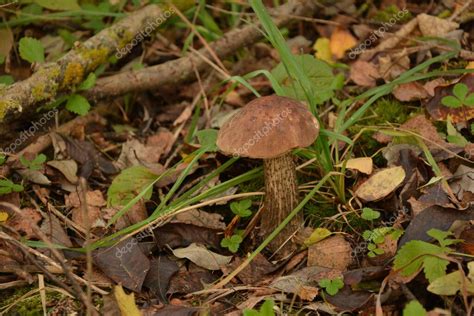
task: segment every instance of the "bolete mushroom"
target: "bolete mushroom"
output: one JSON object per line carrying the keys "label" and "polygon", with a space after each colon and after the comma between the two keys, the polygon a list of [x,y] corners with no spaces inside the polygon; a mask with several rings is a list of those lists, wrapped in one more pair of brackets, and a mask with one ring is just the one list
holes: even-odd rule
{"label": "bolete mushroom", "polygon": [[[224,154],[260,159],[263,159],[265,183],[264,209],[261,214],[260,225],[260,236],[266,236],[274,230],[289,214],[298,205],[298,197],[296,171],[291,151],[296,148],[306,147],[312,144],[318,136],[319,130],[319,125],[317,120],[303,104],[295,100],[280,96],[272,95],[258,98],[250,102],[241,110],[224,123],[218,134],[217,145]],[[269,246],[270,250],[275,250],[303,224],[303,214],[299,213],[274,240]]]}

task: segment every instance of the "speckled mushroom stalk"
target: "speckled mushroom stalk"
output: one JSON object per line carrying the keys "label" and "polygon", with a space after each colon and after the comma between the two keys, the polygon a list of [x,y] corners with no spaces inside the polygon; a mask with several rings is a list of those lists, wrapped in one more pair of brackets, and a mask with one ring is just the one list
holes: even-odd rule
{"label": "speckled mushroom stalk", "polygon": [[[317,120],[304,105],[293,99],[273,95],[256,99],[250,102],[222,126],[218,135],[217,144],[221,151],[226,154],[257,159],[263,159],[265,182],[264,210],[262,212],[260,222],[260,235],[264,238],[270,234],[291,212],[298,205],[298,197],[296,171],[291,151],[296,148],[306,147],[312,144],[318,135],[319,127]],[[303,215],[300,213],[285,227],[269,246],[272,251],[276,250],[296,232],[303,225]],[[285,247],[287,250],[295,247]],[[291,239],[288,245],[292,244]]]}
{"label": "speckled mushroom stalk", "polygon": [[[264,159],[265,195],[264,202],[265,212],[261,220],[261,235],[266,236],[272,232],[279,223],[281,223],[298,204],[298,196],[296,172],[296,168],[291,152],[278,157],[269,159]],[[281,233],[275,238],[270,247],[273,251],[282,244],[295,232],[300,228],[303,223],[303,215],[300,211],[285,227]]]}

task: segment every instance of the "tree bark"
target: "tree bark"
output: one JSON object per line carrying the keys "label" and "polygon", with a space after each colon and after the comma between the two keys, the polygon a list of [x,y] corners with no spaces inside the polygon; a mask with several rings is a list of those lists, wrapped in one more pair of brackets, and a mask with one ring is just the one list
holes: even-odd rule
{"label": "tree bark", "polygon": [[[298,204],[298,193],[297,188],[296,167],[291,152],[276,158],[264,160],[265,191],[264,206],[264,210],[261,216],[261,236],[265,238],[283,221]],[[275,238],[269,245],[270,250],[275,251],[291,236],[303,225],[303,215],[300,211],[285,227]],[[297,249],[295,244],[291,239],[283,249],[282,256],[291,251]]]}

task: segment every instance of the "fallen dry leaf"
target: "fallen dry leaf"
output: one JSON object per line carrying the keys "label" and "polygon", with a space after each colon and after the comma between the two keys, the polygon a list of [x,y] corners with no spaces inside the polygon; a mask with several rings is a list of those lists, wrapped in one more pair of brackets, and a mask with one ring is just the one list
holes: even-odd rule
{"label": "fallen dry leaf", "polygon": [[171,223],[181,223],[193,225],[195,226],[218,230],[223,230],[226,228],[226,224],[224,223],[224,219],[222,215],[218,213],[210,213],[202,211],[197,209],[192,210],[177,214],[171,221]]}
{"label": "fallen dry leaf", "polygon": [[78,180],[77,174],[78,168],[77,163],[73,160],[51,160],[53,161],[48,161],[47,164],[48,165],[60,171],[64,176],[67,180],[73,184],[76,184]]}
{"label": "fallen dry leaf", "polygon": [[459,24],[455,22],[433,16],[424,13],[417,15],[418,24],[421,31],[424,36],[428,36],[443,37],[447,35],[451,31],[455,30],[459,28]]}
{"label": "fallen dry leaf", "polygon": [[37,237],[33,230],[32,225],[38,224],[42,218],[41,214],[35,209],[31,208],[22,208],[21,211],[21,215],[16,213],[14,214],[9,214],[12,216],[7,220],[6,224],[16,231],[25,233],[27,238]]}
{"label": "fallen dry leaf", "polygon": [[469,93],[474,92],[474,74],[469,73],[462,76],[458,82],[449,85],[439,86],[435,88],[435,95],[431,99],[427,101],[426,106],[427,111],[434,120],[441,121],[446,121],[449,115],[452,123],[466,122],[474,118],[474,107],[463,106],[456,108],[451,108],[443,105],[441,101],[444,96],[452,95],[452,89],[456,83],[464,83],[469,89]]}
{"label": "fallen dry leaf", "polygon": [[428,93],[422,84],[417,82],[411,82],[398,85],[392,92],[396,99],[400,101],[405,102],[424,99],[429,97]]}
{"label": "fallen dry leaf", "polygon": [[315,51],[315,57],[331,64],[335,63],[334,62],[330,46],[330,40],[325,37],[321,37],[316,40],[316,41],[313,46],[313,48]]}
{"label": "fallen dry leaf", "polygon": [[93,251],[93,258],[95,265],[101,269],[106,275],[117,283],[127,288],[136,292],[140,292],[146,276],[150,268],[150,261],[144,253],[138,244],[138,240],[132,237],[124,240],[111,247],[103,248]]}
{"label": "fallen dry leaf", "polygon": [[331,34],[330,41],[330,49],[333,55],[338,59],[343,58],[347,50],[353,47],[357,44],[357,40],[351,35],[351,33],[346,30],[340,28],[336,28],[334,32]]}
{"label": "fallen dry leaf", "polygon": [[405,178],[405,172],[402,166],[393,167],[384,169],[378,172],[373,175],[365,182],[360,185],[355,192],[356,196],[366,201],[367,202],[379,200],[387,196],[395,190],[402,183]]}
{"label": "fallen dry leaf", "polygon": [[372,63],[362,60],[358,60],[352,64],[350,70],[350,79],[360,86],[365,87],[376,87],[376,80],[381,77],[379,72],[376,66]]}
{"label": "fallen dry leaf", "polygon": [[343,236],[338,234],[327,238],[312,245],[308,249],[308,255],[307,266],[317,266],[330,268],[341,271],[346,271],[348,266],[352,263],[352,249],[349,243],[345,240]]}
{"label": "fallen dry leaf", "polygon": [[141,316],[141,314],[138,308],[135,303],[135,299],[133,291],[132,293],[127,295],[124,291],[121,285],[118,285],[114,287],[114,293],[116,301],[117,302],[122,316]]}
{"label": "fallen dry leaf", "polygon": [[229,264],[233,256],[224,256],[216,253],[209,250],[203,246],[194,243],[185,248],[172,249],[172,251],[175,256],[179,258],[185,258],[189,260],[199,266],[205,268],[209,270],[220,270],[222,266]]}
{"label": "fallen dry leaf", "polygon": [[373,170],[373,161],[371,157],[359,157],[357,158],[352,158],[348,160],[347,159],[346,168],[356,170],[366,174],[371,174]]}

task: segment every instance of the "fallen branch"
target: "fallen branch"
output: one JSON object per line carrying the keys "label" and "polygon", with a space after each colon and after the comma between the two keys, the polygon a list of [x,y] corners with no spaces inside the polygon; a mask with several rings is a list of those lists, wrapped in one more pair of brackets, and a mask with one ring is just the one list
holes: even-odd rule
{"label": "fallen branch", "polygon": [[15,83],[0,90],[0,132],[4,134],[16,127],[18,121],[24,121],[27,115],[35,112],[38,106],[46,102],[54,100],[58,94],[73,91],[76,86],[83,81],[86,76],[102,64],[106,63],[112,55],[125,54],[127,45],[136,37],[143,36],[141,32],[149,28],[154,29],[175,11],[171,6],[148,5],[100,32],[83,43],[76,43],[74,48],[56,62],[43,65],[30,77],[23,81]]}
{"label": "fallen branch", "polygon": [[[190,54],[184,57],[161,64],[136,71],[129,71],[99,79],[94,87],[87,92],[87,97],[93,99],[100,99],[106,97],[115,96],[127,93],[155,89],[166,84],[177,84],[190,79],[196,76],[194,70],[203,71],[209,66],[205,59],[212,59],[212,56],[208,49],[202,48],[198,52]],[[223,58],[233,54],[239,49],[254,43],[263,38],[263,34],[259,28],[259,23],[255,22],[242,28],[233,30],[226,33],[223,37],[209,45],[211,49],[219,58]],[[295,16],[307,16],[312,14],[316,8],[314,1],[308,0],[293,0],[275,9],[270,13],[275,17],[274,21],[278,26],[282,26],[295,19]]]}

